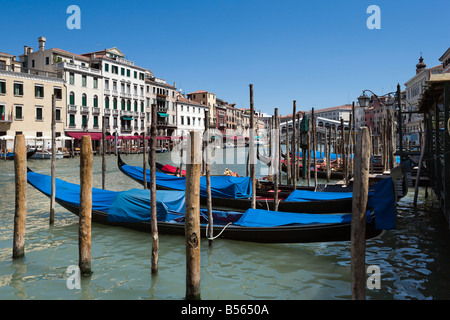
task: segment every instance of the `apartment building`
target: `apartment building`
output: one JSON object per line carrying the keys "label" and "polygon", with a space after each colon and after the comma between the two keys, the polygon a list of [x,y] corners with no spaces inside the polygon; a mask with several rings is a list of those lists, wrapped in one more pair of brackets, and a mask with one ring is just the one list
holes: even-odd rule
{"label": "apartment building", "polygon": [[151,106],[155,105],[157,109],[157,136],[171,136],[177,128],[177,115],[176,111],[177,93],[175,83],[173,86],[169,84],[163,79],[155,77],[152,75],[145,79],[146,89],[145,95],[148,112],[151,112]]}
{"label": "apartment building", "polygon": [[[18,134],[25,135],[28,145],[40,145],[44,144],[45,148],[49,148],[52,129],[51,125],[52,115],[52,96],[55,96],[56,137],[64,135],[65,121],[64,115],[66,111],[66,91],[63,80],[60,74],[44,71],[32,70],[27,68],[23,68],[21,63],[17,61],[15,56],[4,53],[0,53],[0,136],[4,136],[6,143],[6,148],[13,150],[14,136]],[[40,140],[39,144],[36,140]]]}
{"label": "apartment building", "polygon": [[65,131],[69,136],[78,137],[78,133],[83,132],[91,134],[93,140],[99,140],[101,136],[101,124],[103,104],[103,83],[101,70],[91,66],[90,59],[87,57],[73,53],[57,48],[46,49],[46,37],[38,37],[39,50],[34,52],[33,47],[25,46],[24,52],[20,57],[20,61],[25,69],[40,72],[49,72],[57,74],[64,82],[67,94],[64,99],[66,113],[62,116],[64,117],[66,126]]}
{"label": "apartment building", "polygon": [[[217,99],[216,94],[203,90],[199,90],[187,94],[187,98],[197,102],[201,104],[208,106],[210,115],[212,115],[210,118],[210,128],[212,129],[216,128],[217,130],[218,126],[217,119],[214,117],[218,115],[217,114],[216,105],[217,107]],[[222,112],[219,113],[222,115]]]}
{"label": "apartment building", "polygon": [[112,48],[83,54],[81,55],[90,59],[91,68],[101,70],[102,78],[102,91],[101,95],[104,107],[103,110],[105,117],[105,130],[107,134],[130,135],[142,135],[145,131],[146,123],[145,88],[145,78],[153,75],[150,70],[135,65],[133,61],[125,59],[125,54],[115,47]]}
{"label": "apartment building", "polygon": [[177,97],[176,106],[178,130],[177,135],[186,134],[188,131],[193,130],[199,131],[202,135],[205,130],[205,114],[206,110],[209,110],[208,106],[201,104],[184,97],[181,93],[177,92]]}

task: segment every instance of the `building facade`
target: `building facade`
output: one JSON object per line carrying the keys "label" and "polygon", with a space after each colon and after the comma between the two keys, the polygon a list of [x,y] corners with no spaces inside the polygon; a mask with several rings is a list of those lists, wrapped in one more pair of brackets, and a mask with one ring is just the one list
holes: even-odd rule
{"label": "building facade", "polygon": [[209,110],[208,106],[201,104],[184,97],[179,91],[177,94],[176,108],[177,118],[177,136],[182,135],[186,135],[188,131],[193,130],[199,131],[202,135],[205,130],[205,112]]}
{"label": "building facade", "polygon": [[65,127],[66,97],[66,90],[64,85],[64,81],[59,74],[23,68],[21,63],[16,61],[15,56],[7,54],[0,53],[0,136],[8,136],[11,138],[5,138],[3,147],[12,150],[14,142],[13,137],[18,134],[24,134],[29,146],[43,146],[47,150],[50,146],[52,128],[51,124],[52,120],[52,96],[55,96],[55,101],[56,137],[63,136]]}
{"label": "building facade", "polygon": [[57,73],[64,81],[67,93],[65,97],[66,113],[64,114],[66,127],[65,130],[68,135],[72,133],[82,132],[97,133],[101,132],[101,125],[103,104],[102,95],[102,79],[101,70],[92,67],[89,58],[57,48],[46,49],[46,37],[38,37],[39,51],[34,51],[32,47],[25,46],[24,54],[19,57],[23,67],[31,70]]}

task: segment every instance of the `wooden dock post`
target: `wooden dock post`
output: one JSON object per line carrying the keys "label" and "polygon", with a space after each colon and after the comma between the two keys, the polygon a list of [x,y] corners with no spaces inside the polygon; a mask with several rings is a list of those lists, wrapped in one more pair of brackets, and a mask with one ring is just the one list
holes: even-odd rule
{"label": "wooden dock post", "polygon": [[79,221],[79,264],[81,275],[89,275],[91,272],[91,228],[92,206],[92,169],[93,157],[91,140],[90,136],[82,136],[81,142],[80,161],[80,198]]}
{"label": "wooden dock post", "polygon": [[189,154],[190,160],[186,167],[186,191],[185,214],[185,231],[186,253],[186,300],[200,300],[200,241],[201,237],[200,230],[200,190],[201,154],[200,139],[199,132],[195,131],[190,131],[190,150]]}
{"label": "wooden dock post", "polygon": [[365,299],[365,287],[366,283],[365,262],[366,240],[366,219],[369,178],[370,144],[371,144],[369,131],[367,127],[363,127],[359,129],[355,161],[355,170],[352,206],[351,239],[351,273],[352,299],[359,300]]}
{"label": "wooden dock post", "polygon": [[210,142],[209,127],[210,119],[209,110],[205,110],[205,120],[206,118],[205,127],[205,131],[207,134],[207,140],[205,144],[205,148],[204,152],[205,158],[206,180],[207,188],[207,200],[208,222],[208,232],[209,246],[211,247],[213,244],[213,224],[212,207],[211,184],[210,175],[209,150],[208,146]]}
{"label": "wooden dock post", "polygon": [[158,254],[159,240],[157,224],[156,196],[156,155],[155,150],[156,148],[157,114],[156,104],[152,104],[151,132],[151,140],[150,163],[150,178],[151,186],[150,190],[151,208],[151,223],[152,245],[152,255],[151,268],[152,274],[157,274],[158,270]]}
{"label": "wooden dock post", "polygon": [[274,114],[274,118],[275,120],[273,124],[273,130],[279,135],[275,135],[275,137],[277,137],[273,155],[272,160],[271,166],[274,173],[273,179],[274,187],[274,210],[278,212],[278,203],[279,203],[278,199],[279,179],[279,175],[281,175],[279,162],[281,161],[280,158],[280,130],[278,118],[278,108],[275,108]]}
{"label": "wooden dock post", "polygon": [[290,147],[289,128],[288,122],[286,120],[286,138],[285,142],[286,148],[286,167],[287,179],[287,183],[288,185],[291,184],[292,180],[291,171],[291,162]]}
{"label": "wooden dock post", "polygon": [[311,117],[312,122],[313,140],[313,147],[314,171],[314,179],[315,183],[314,185],[316,191],[317,185],[317,167],[316,150],[317,144],[316,146],[317,137],[316,126],[316,122],[314,114],[314,108],[312,108],[312,112]]}
{"label": "wooden dock post", "polygon": [[256,188],[255,165],[255,144],[254,117],[254,113],[253,90],[253,84],[249,84],[250,92],[250,131],[249,152],[250,160],[249,158],[250,166],[250,175],[252,187],[252,197],[251,205],[252,209],[256,209]]}
{"label": "wooden dock post", "polygon": [[24,135],[16,135],[15,138],[14,152],[15,182],[15,207],[14,226],[13,249],[13,259],[15,259],[23,257],[25,252],[25,227],[27,212],[27,170],[26,147],[25,139]]}
{"label": "wooden dock post", "polygon": [[54,224],[55,199],[55,175],[56,153],[56,99],[54,93],[52,96],[52,107],[51,130],[51,143],[52,147],[51,162],[51,194],[50,205],[49,222],[50,226]]}
{"label": "wooden dock post", "polygon": [[147,126],[145,126],[143,137],[143,181],[144,189],[147,189],[147,171],[146,173],[147,167],[146,151],[147,149],[146,134]]}
{"label": "wooden dock post", "polygon": [[292,155],[292,178],[293,188],[295,191],[296,187],[297,177],[298,164],[296,152],[296,146],[297,142],[296,137],[297,139],[296,132],[296,100],[294,100],[293,103],[293,113],[292,120],[293,124],[292,145],[291,149]]}
{"label": "wooden dock post", "polygon": [[104,116],[102,116],[102,189],[106,189],[106,147],[107,143],[106,142],[106,138],[105,134],[106,134],[105,130],[106,130],[105,126],[106,122],[106,117]]}

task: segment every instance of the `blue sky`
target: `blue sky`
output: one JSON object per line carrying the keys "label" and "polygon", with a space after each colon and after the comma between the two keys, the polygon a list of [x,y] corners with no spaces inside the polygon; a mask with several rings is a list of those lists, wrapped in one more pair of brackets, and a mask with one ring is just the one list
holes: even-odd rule
{"label": "blue sky", "polygon": [[[22,54],[24,44],[38,49],[37,37],[47,37],[47,48],[57,47],[75,53],[83,53],[117,46],[127,57],[138,65],[152,70],[156,75],[186,92],[205,90],[216,93],[217,97],[241,107],[249,107],[249,84],[253,83],[255,108],[271,114],[276,106],[281,114],[291,114],[293,101],[297,100],[297,110],[319,109],[354,102],[364,88],[379,94],[394,91],[398,82],[404,89],[404,83],[415,74],[415,67],[421,52],[428,66],[438,65],[440,56],[450,47],[448,32],[450,24],[447,11],[448,0],[390,0],[306,1],[226,0],[100,1],[29,1],[17,0],[3,3],[0,13],[0,24],[3,30],[0,51],[18,55]],[[79,5],[81,12],[81,30],[70,30],[66,27],[67,7],[72,4]],[[381,8],[381,30],[368,30],[366,20],[371,16],[365,12],[371,4]]]}

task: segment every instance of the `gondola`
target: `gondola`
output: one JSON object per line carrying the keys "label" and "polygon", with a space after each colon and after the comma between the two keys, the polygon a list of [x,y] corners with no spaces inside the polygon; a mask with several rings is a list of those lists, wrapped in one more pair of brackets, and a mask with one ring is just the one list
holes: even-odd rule
{"label": "gondola", "polygon": [[[306,190],[295,190],[289,194],[287,198],[279,197],[278,211],[291,212],[316,213],[325,213],[348,212],[352,212],[352,192],[323,191],[317,192]],[[239,211],[244,211],[250,208],[252,203],[251,194],[251,182],[248,177],[228,177],[231,181],[225,181],[228,190],[222,190],[219,185],[222,181],[221,176],[213,176],[211,181],[212,191],[212,207],[220,209],[231,209]],[[156,188],[162,190],[185,190],[186,178],[167,175],[156,171]],[[120,171],[137,182],[143,185],[143,171],[142,167],[126,165],[118,154],[118,166]],[[275,210],[275,205],[273,195],[257,195],[255,209]],[[207,199],[205,178],[201,176],[200,191],[200,203],[206,206]],[[147,187],[151,189],[150,176],[150,170],[147,169]],[[385,188],[394,189],[392,179],[389,179],[392,185]],[[228,192],[224,197],[223,194],[230,189],[234,192]],[[233,181],[237,182],[233,186]],[[241,191],[237,193],[235,189]],[[390,192],[395,193],[391,189]]]}
{"label": "gondola", "polygon": [[[340,180],[344,179],[344,173],[341,171],[335,171],[331,170],[330,173],[330,179],[335,180]],[[271,162],[270,157],[260,154],[259,149],[258,147],[257,154],[257,159],[263,163],[269,166],[270,166]],[[317,177],[320,179],[327,179],[327,172],[318,170],[317,173]],[[287,172],[287,165],[285,161],[286,160],[281,160],[282,162],[281,170],[284,172]],[[314,170],[310,170],[310,176],[314,178]],[[302,165],[299,165],[299,169],[302,170]],[[285,158],[285,156],[282,157]]]}
{"label": "gondola", "polygon": [[[5,156],[4,154],[1,154],[0,159],[4,159],[6,158],[6,160],[14,160],[14,153],[12,152],[10,152],[6,154],[6,157]],[[36,147],[34,150],[27,151],[27,159],[30,159],[37,151]]]}
{"label": "gondola", "polygon": [[[278,212],[250,209],[244,212],[213,210],[213,224],[214,237],[242,241],[266,243],[299,243],[322,242],[349,241],[351,236],[351,214],[334,214],[330,215]],[[148,190],[134,189],[121,192],[92,188],[92,221],[112,226],[118,226],[151,233],[150,211],[150,194]],[[162,234],[175,234],[184,235],[184,217],[185,195],[184,191],[162,191],[158,190],[156,195],[157,205],[158,232]],[[79,213],[80,186],[55,178],[55,202],[76,215]],[[28,169],[27,178],[29,184],[44,194],[50,197],[51,183],[51,176],[36,173]],[[378,236],[383,231],[377,228],[373,212],[368,212],[366,230],[366,238],[372,238]],[[207,215],[205,210],[201,210],[201,237],[206,237],[207,229]]]}

